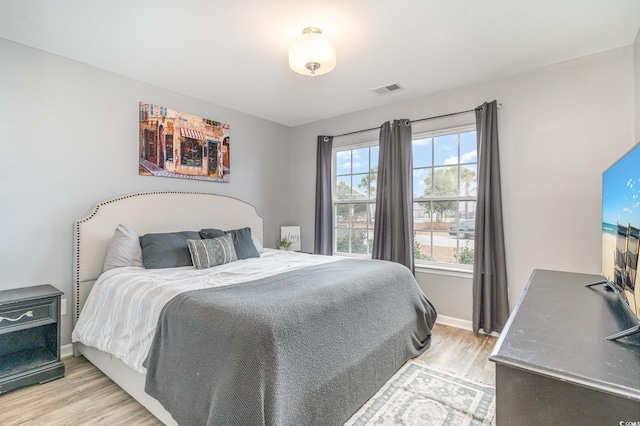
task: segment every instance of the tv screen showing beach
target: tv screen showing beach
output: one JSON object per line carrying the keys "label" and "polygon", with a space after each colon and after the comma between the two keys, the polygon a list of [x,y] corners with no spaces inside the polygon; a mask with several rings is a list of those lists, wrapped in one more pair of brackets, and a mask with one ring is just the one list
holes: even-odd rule
{"label": "tv screen showing beach", "polygon": [[640,291],[636,291],[636,284],[638,276],[638,257],[640,233],[640,143],[603,173],[602,268],[602,272],[635,314],[640,318]]}

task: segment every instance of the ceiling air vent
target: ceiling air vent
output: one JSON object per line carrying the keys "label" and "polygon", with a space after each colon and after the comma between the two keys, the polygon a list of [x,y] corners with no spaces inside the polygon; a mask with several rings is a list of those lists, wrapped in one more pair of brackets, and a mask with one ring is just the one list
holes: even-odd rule
{"label": "ceiling air vent", "polygon": [[382,95],[386,94],[399,90],[403,88],[397,83],[393,83],[372,89],[371,89],[375,94]]}

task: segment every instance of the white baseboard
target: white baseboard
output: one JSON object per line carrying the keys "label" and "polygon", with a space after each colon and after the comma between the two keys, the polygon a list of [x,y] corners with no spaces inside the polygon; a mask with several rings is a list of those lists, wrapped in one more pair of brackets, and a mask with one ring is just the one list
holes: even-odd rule
{"label": "white baseboard", "polygon": [[60,353],[62,359],[63,358],[74,355],[73,354],[73,346],[70,342],[70,344],[62,345],[60,349]]}
{"label": "white baseboard", "polygon": [[472,322],[468,320],[465,320],[457,318],[438,314],[436,321],[439,324],[450,326],[467,330],[472,331]]}
{"label": "white baseboard", "polygon": [[[437,315],[436,323],[448,326],[450,326],[470,331],[473,331],[472,325],[472,321],[441,315]],[[495,337],[499,337],[499,333],[493,332],[488,335]],[[483,330],[480,330],[480,333],[485,334]]]}

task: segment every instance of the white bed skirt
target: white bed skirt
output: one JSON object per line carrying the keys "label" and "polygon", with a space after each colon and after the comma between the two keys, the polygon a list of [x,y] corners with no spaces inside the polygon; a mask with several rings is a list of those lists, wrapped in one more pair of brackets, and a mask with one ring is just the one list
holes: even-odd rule
{"label": "white bed skirt", "polygon": [[145,381],[145,375],[141,374],[130,368],[117,358],[107,353],[92,347],[84,345],[80,343],[76,343],[76,350],[92,363],[142,405],[156,417],[166,425],[171,426],[179,426],[173,418],[158,401],[150,396],[144,391]]}

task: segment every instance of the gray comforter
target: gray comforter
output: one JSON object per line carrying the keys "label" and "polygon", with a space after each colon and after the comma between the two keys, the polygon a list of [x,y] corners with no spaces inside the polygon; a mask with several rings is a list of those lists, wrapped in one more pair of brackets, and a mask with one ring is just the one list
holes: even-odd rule
{"label": "gray comforter", "polygon": [[296,270],[248,283],[188,292],[175,297],[163,308],[147,361],[146,392],[158,400],[180,425],[341,425],[387,381],[406,360],[423,352],[430,344],[430,332],[436,317],[435,309],[422,293],[409,270],[400,264],[374,260],[346,259],[335,262]]}

